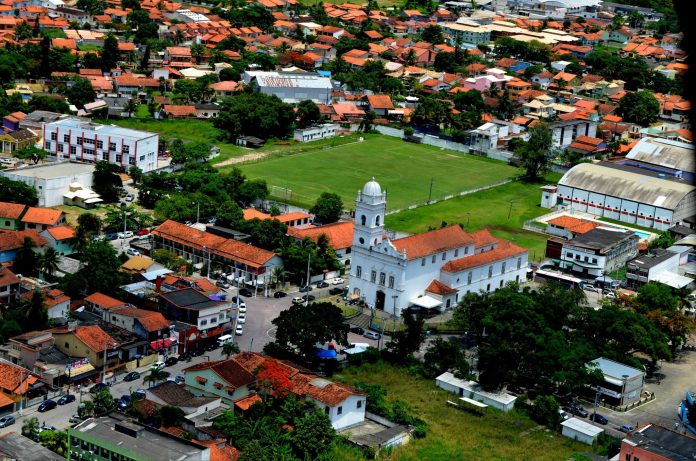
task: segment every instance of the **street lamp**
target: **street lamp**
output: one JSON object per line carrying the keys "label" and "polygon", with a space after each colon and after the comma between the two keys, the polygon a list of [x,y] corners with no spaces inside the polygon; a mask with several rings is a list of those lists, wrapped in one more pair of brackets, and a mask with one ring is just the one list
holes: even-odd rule
{"label": "street lamp", "polygon": [[200,203],[199,201],[197,202],[191,202],[192,205],[195,204],[197,205],[197,210],[196,223],[199,223],[200,219]]}

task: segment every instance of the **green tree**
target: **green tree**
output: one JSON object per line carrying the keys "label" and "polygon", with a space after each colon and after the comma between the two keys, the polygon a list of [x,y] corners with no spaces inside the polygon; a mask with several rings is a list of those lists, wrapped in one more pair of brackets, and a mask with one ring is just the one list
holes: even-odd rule
{"label": "green tree", "polygon": [[86,400],[82,402],[82,403],[78,408],[78,415],[83,418],[90,417],[94,415],[94,403],[90,400]]}
{"label": "green tree", "polygon": [[45,159],[47,153],[45,150],[38,148],[34,146],[30,146],[22,149],[17,150],[14,154],[17,158],[30,160],[33,164],[37,164],[41,161]]}
{"label": "green tree", "polygon": [[77,107],[80,108],[86,104],[94,101],[96,96],[90,81],[83,78],[76,78],[72,86],[68,87],[65,93],[69,101]]}
{"label": "green tree", "polygon": [[446,122],[448,119],[450,111],[447,105],[441,101],[433,97],[427,97],[422,99],[414,112],[412,119],[416,125],[434,125],[439,126]]}
{"label": "green tree", "polygon": [[256,179],[247,181],[240,185],[235,198],[240,202],[248,206],[257,200],[264,200],[267,198],[269,191],[265,180]]}
{"label": "green tree", "polygon": [[240,349],[238,344],[230,341],[224,344],[222,350],[222,354],[228,359],[229,359],[231,355],[239,354],[240,350]]}
{"label": "green tree", "polygon": [[33,440],[38,440],[39,432],[40,427],[38,418],[34,417],[26,418],[23,424],[21,431],[23,435]]}
{"label": "green tree", "polygon": [[184,411],[180,408],[176,406],[169,405],[165,405],[158,409],[156,414],[155,419],[159,426],[174,427],[180,427],[186,420],[186,416]]}
{"label": "green tree", "polygon": [[192,80],[182,79],[178,79],[175,84],[174,89],[174,93],[186,102],[193,103],[199,102],[202,97],[202,89],[200,85],[196,82]]}
{"label": "green tree", "polygon": [[529,140],[519,146],[515,151],[515,158],[525,172],[525,177],[530,180],[538,180],[548,168],[549,164],[549,152],[552,145],[552,140],[551,133],[546,124],[542,122],[533,127],[529,131]]}
{"label": "green tree", "polygon": [[549,429],[556,430],[561,421],[559,412],[560,406],[553,396],[537,396],[530,409],[530,415],[535,421],[548,427]]}
{"label": "green tree", "polygon": [[295,349],[308,360],[314,359],[316,343],[323,344],[329,341],[335,341],[340,345],[348,346],[347,337],[348,329],[343,321],[342,311],[335,304],[319,302],[306,305],[294,305],[280,313],[272,322],[277,328],[275,342],[282,348],[289,351]]}
{"label": "green tree", "polygon": [[44,250],[42,254],[38,258],[38,264],[40,273],[44,274],[45,276],[52,277],[58,269],[58,264],[60,257],[57,251],[53,248],[48,247]]}
{"label": "green tree", "polygon": [[275,219],[268,219],[260,220],[255,218],[245,222],[240,221],[241,227],[244,231],[250,235],[250,240],[252,245],[272,251],[276,251],[284,245],[286,241],[287,225]]}
{"label": "green tree", "polygon": [[156,368],[151,368],[147,375],[143,379],[143,383],[148,383],[148,387],[152,387],[161,381],[165,380],[166,376],[163,371]]}
{"label": "green tree", "polygon": [[33,34],[31,26],[28,25],[26,21],[22,21],[24,22],[19,23],[15,29],[15,37],[19,40],[23,40],[31,38]]}
{"label": "green tree", "polygon": [[61,289],[72,297],[85,296],[97,291],[110,295],[115,295],[120,286],[128,281],[128,276],[120,271],[121,262],[115,249],[109,242],[104,241],[90,242],[83,251],[81,257],[82,267],[77,273],[66,276],[61,280]]}
{"label": "green tree", "polygon": [[68,437],[66,431],[50,431],[44,431],[39,434],[39,440],[42,445],[61,456],[67,455],[68,447]]}
{"label": "green tree", "polygon": [[102,222],[98,215],[91,213],[84,213],[79,215],[77,220],[78,224],[78,229],[82,229],[86,233],[93,235],[100,234],[102,226]]}
{"label": "green tree", "polygon": [[437,25],[428,25],[421,34],[421,39],[426,42],[433,44],[440,44],[446,42],[441,27]]}
{"label": "green tree", "polygon": [[658,120],[660,111],[660,107],[659,103],[652,92],[644,90],[633,93],[627,93],[620,101],[617,111],[626,121],[636,123],[642,126],[646,127]]}
{"label": "green tree", "polygon": [[649,242],[649,249],[662,249],[667,248],[675,244],[675,238],[667,231],[663,231],[658,234],[658,236]]}
{"label": "green tree", "polygon": [[317,105],[313,101],[309,100],[304,100],[299,103],[297,109],[297,117],[298,121],[297,124],[299,128],[305,128],[314,124],[315,124],[321,120],[321,114]]}
{"label": "green tree", "polygon": [[310,212],[315,215],[315,220],[323,224],[329,224],[338,221],[343,211],[343,202],[339,195],[335,193],[323,192],[317,199],[314,205],[311,209]]}
{"label": "green tree", "polygon": [[93,175],[93,188],[95,192],[97,192],[106,203],[114,203],[119,201],[119,191],[122,186],[122,182],[119,174],[120,168],[117,164],[112,164],[106,161],[97,161]]}
{"label": "green tree", "polygon": [[143,170],[138,167],[134,165],[133,165],[129,168],[128,173],[129,175],[135,184],[142,182],[143,174]]}
{"label": "green tree", "polygon": [[216,224],[221,226],[235,229],[240,227],[244,222],[244,216],[242,208],[231,200],[222,204],[217,210],[216,216],[217,220]]}
{"label": "green tree", "polygon": [[423,358],[423,369],[425,376],[432,379],[447,371],[452,370],[456,377],[466,378],[469,372],[469,365],[466,359],[464,352],[456,339],[446,340],[438,337],[431,342],[426,351]]}
{"label": "green tree", "polygon": [[21,246],[17,250],[13,264],[13,270],[16,274],[20,274],[24,276],[34,276],[38,274],[39,264],[38,256],[34,250],[35,246],[35,242],[29,237],[25,237]]}
{"label": "green tree", "polygon": [[418,351],[425,338],[425,334],[424,325],[425,321],[422,312],[418,313],[415,317],[410,309],[402,311],[402,316],[405,329],[392,333],[392,339],[388,342],[386,346],[389,351],[394,354],[397,360],[402,361],[406,361],[414,352]]}
{"label": "green tree", "polygon": [[197,142],[183,143],[181,140],[177,139],[170,144],[171,160],[172,164],[183,164],[195,162],[203,162],[207,160],[210,155],[210,144],[203,142]]}
{"label": "green tree", "polygon": [[110,71],[116,67],[120,59],[120,52],[118,46],[118,40],[112,33],[108,33],[105,38],[101,54],[101,69],[105,71]]}
{"label": "green tree", "polygon": [[270,96],[257,92],[253,90],[222,101],[218,117],[213,120],[214,126],[224,132],[227,138],[233,141],[240,135],[256,136],[262,139],[274,138],[286,138],[290,135],[295,117],[294,109],[291,105],[284,103],[275,96]]}
{"label": "green tree", "polygon": [[103,0],[78,0],[76,4],[77,8],[87,12],[91,15],[99,15],[103,14],[106,7],[106,2]]}
{"label": "green tree", "polygon": [[295,429],[292,434],[293,441],[296,449],[301,459],[321,459],[332,447],[335,437],[335,432],[327,415],[322,411],[315,409],[299,420]]}
{"label": "green tree", "polygon": [[94,413],[96,415],[104,415],[111,411],[115,406],[115,401],[108,388],[104,387],[97,392],[93,397]]}
{"label": "green tree", "polygon": [[31,206],[35,206],[38,202],[38,198],[36,189],[22,182],[13,180],[0,176],[0,201],[23,204]]}

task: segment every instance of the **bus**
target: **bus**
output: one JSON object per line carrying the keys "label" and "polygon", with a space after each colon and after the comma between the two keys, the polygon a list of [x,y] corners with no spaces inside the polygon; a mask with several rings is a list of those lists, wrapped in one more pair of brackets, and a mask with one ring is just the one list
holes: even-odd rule
{"label": "bus", "polygon": [[567,289],[573,289],[580,288],[580,284],[582,283],[582,280],[576,277],[570,275],[555,271],[551,271],[542,269],[537,269],[534,275],[534,280],[537,281],[553,282],[557,283],[561,285]]}

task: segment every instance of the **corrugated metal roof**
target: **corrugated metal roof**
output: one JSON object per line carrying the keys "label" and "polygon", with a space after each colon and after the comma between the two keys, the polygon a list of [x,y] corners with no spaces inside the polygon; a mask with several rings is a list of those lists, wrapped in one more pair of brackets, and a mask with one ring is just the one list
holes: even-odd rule
{"label": "corrugated metal roof", "polygon": [[333,88],[330,78],[320,76],[316,74],[300,74],[290,73],[268,72],[246,72],[245,77],[251,79],[255,78],[259,87],[272,87],[277,88],[281,87],[294,88],[308,88],[331,89]]}
{"label": "corrugated metal roof", "polygon": [[686,143],[664,139],[647,137],[640,140],[630,151],[625,157],[628,159],[688,172],[696,172],[696,161],[694,155],[694,149],[693,145]]}

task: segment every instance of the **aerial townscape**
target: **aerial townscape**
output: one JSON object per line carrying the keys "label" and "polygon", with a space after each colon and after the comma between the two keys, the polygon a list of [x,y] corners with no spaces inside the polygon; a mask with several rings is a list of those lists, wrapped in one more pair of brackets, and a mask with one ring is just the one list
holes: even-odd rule
{"label": "aerial townscape", "polygon": [[696,457],[696,161],[691,121],[692,0],[188,0],[0,0],[0,460],[151,461],[694,461]]}

